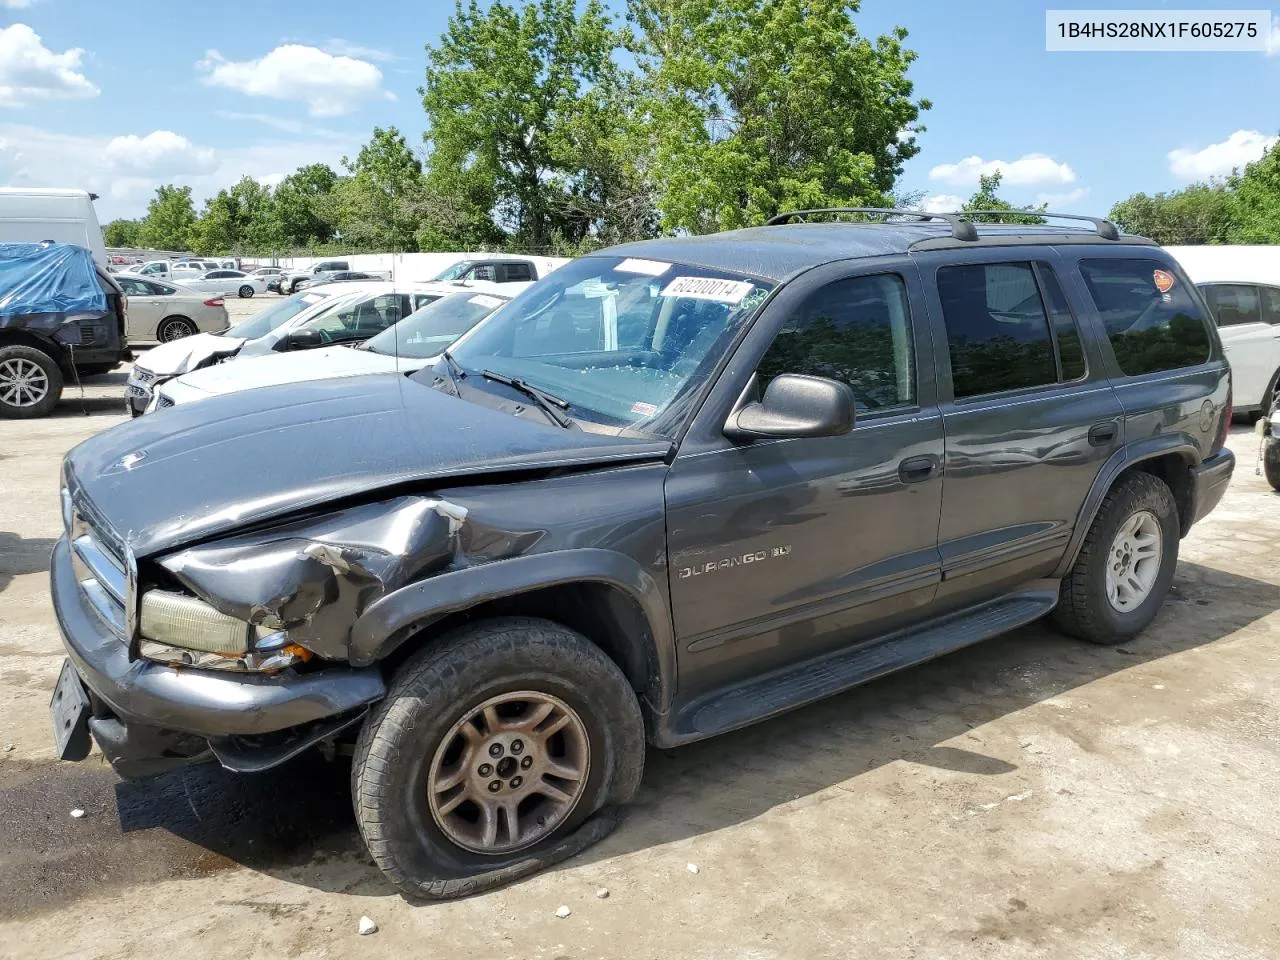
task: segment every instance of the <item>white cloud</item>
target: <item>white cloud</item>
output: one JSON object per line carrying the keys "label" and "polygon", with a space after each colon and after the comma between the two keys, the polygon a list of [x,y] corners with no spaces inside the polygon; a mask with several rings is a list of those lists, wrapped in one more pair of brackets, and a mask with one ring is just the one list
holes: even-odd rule
{"label": "white cloud", "polygon": [[[63,186],[89,190],[101,196],[95,205],[100,220],[104,223],[117,217],[141,217],[157,186],[166,183],[191,186],[197,209],[207,197],[247,176],[269,184],[282,172],[312,163],[326,163],[336,168],[341,157],[359,151],[359,136],[347,138],[313,138],[266,142],[244,147],[222,147],[215,149],[193,144],[189,153],[158,154],[160,160],[170,159],[168,169],[161,163],[151,170],[120,162],[119,146],[114,159],[107,151],[112,142],[130,141],[130,137],[87,136],[57,133],[30,125],[0,123],[0,186]],[[205,158],[193,170],[191,156]],[[148,140],[150,135],[132,138],[140,143]],[[137,159],[137,152],[126,152],[130,161]]]}
{"label": "white cloud", "polygon": [[1267,136],[1256,130],[1236,130],[1223,142],[1212,144],[1199,150],[1181,148],[1168,152],[1170,170],[1175,176],[1188,181],[1229,174],[1234,168],[1243,168],[1246,164],[1258,159],[1278,141],[1276,136]]}
{"label": "white cloud", "polygon": [[347,56],[336,56],[316,47],[296,44],[282,44],[258,59],[240,62],[229,61],[216,50],[210,50],[197,67],[205,73],[204,82],[209,85],[228,88],[248,95],[300,101],[306,104],[311,117],[338,116],[352,111],[364,100],[381,98],[393,101],[394,95],[382,88],[382,71],[373,63]]}
{"label": "white cloud", "polygon": [[34,0],[0,0],[0,7],[10,9],[25,9],[33,5]]}
{"label": "white cloud", "polygon": [[1067,184],[1075,181],[1077,175],[1067,163],[1056,161],[1047,154],[1029,153],[1013,161],[995,160],[985,160],[975,155],[967,157],[955,164],[943,164],[933,167],[929,173],[929,178],[956,186],[977,186],[980,176],[988,176],[998,171],[1002,176],[1003,186],[1030,186]]}
{"label": "white cloud", "polygon": [[262,113],[217,110],[215,114],[219,119],[235,122],[249,122],[258,123],[286,133],[324,137],[334,137],[342,135],[329,128],[319,126],[313,122],[300,119]]}
{"label": "white cloud", "polygon": [[917,207],[925,213],[939,213],[959,211],[965,201],[961,196],[947,194],[937,194],[926,197]]}
{"label": "white cloud", "polygon": [[264,186],[272,188],[279,185],[287,175],[279,172],[275,172],[256,177],[257,181]]}
{"label": "white cloud", "polygon": [[97,96],[100,89],[79,72],[84,51],[79,48],[72,48],[58,54],[45,47],[39,35],[25,24],[14,24],[0,29],[0,107],[21,107],[42,101],[89,98]]}
{"label": "white cloud", "polygon": [[1268,37],[1268,47],[1266,52],[1268,56],[1280,54],[1280,16],[1274,16],[1272,22],[1271,30]]}
{"label": "white cloud", "polygon": [[195,173],[211,169],[216,165],[215,152],[210,148],[197,148],[188,138],[167,130],[156,130],[142,137],[135,135],[117,136],[109,141],[105,149],[106,157],[122,170],[163,174]]}
{"label": "white cloud", "polygon": [[1080,187],[1064,192],[1043,192],[1036,195],[1036,204],[1045,204],[1051,210],[1058,210],[1062,212],[1073,212],[1072,208],[1080,204],[1088,195],[1090,191],[1088,187]]}

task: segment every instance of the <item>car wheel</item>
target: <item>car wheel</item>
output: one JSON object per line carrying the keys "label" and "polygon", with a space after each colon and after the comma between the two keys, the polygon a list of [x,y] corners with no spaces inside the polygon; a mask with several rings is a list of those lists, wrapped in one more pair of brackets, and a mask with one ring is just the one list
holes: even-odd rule
{"label": "car wheel", "polygon": [[501,618],[465,627],[433,643],[401,666],[385,699],[374,709],[359,735],[352,771],[353,800],[359,829],[375,862],[402,893],[411,898],[448,899],[468,895],[517,879],[574,854],[607,834],[616,822],[616,808],[630,800],[639,786],[644,760],[643,724],[636,696],[616,664],[583,636],[549,621],[529,618]]}
{"label": "car wheel", "polygon": [[1264,472],[1268,482],[1274,490],[1280,492],[1280,440],[1268,438],[1264,443],[1263,460]]}
{"label": "car wheel", "polygon": [[1172,492],[1163,481],[1147,473],[1135,471],[1121,478],[1107,494],[1089,530],[1074,565],[1061,584],[1059,601],[1053,615],[1054,622],[1066,633],[1098,644],[1118,644],[1130,639],[1151,623],[1168,593],[1177,561],[1180,537],[1180,522]]}
{"label": "car wheel", "polygon": [[26,419],[46,416],[53,410],[62,392],[64,381],[62,372],[55,360],[43,351],[24,345],[0,346],[0,417],[15,419]]}
{"label": "car wheel", "polygon": [[195,324],[190,320],[184,317],[170,317],[161,322],[157,332],[157,339],[161,342],[169,342],[193,335],[198,332]]}
{"label": "car wheel", "polygon": [[252,298],[254,295],[254,288],[250,285],[246,284],[241,286],[239,289],[238,294],[240,298]]}
{"label": "car wheel", "polygon": [[295,280],[290,283],[290,287],[289,291],[291,295],[298,292],[299,286],[300,281]]}

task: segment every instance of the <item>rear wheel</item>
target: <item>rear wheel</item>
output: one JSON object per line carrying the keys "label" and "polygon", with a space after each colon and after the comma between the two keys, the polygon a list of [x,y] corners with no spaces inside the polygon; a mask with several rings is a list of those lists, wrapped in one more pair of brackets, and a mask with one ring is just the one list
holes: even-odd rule
{"label": "rear wheel", "polygon": [[196,326],[190,319],[183,317],[169,317],[162,321],[157,332],[157,339],[161,342],[168,342],[193,335],[197,332]]}
{"label": "rear wheel", "polygon": [[15,419],[30,419],[48,415],[56,405],[63,389],[63,374],[56,361],[44,352],[29,346],[16,344],[0,348],[0,417]]}
{"label": "rear wheel", "polygon": [[1106,495],[1069,574],[1062,581],[1059,601],[1052,620],[1067,633],[1100,644],[1119,644],[1134,637],[1153,620],[1168,592],[1178,557],[1180,530],[1176,504],[1168,485],[1150,474],[1135,471],[1121,478]]}
{"label": "rear wheel", "polygon": [[252,298],[254,295],[254,289],[251,285],[245,284],[240,287],[238,292],[239,298]]}
{"label": "rear wheel", "polygon": [[1263,462],[1265,475],[1268,482],[1274,490],[1280,491],[1280,439],[1269,438],[1264,441]]}
{"label": "rear wheel", "polygon": [[353,799],[359,828],[376,863],[403,893],[415,898],[447,899],[474,893],[514,880],[572,855],[608,833],[616,819],[611,809],[630,800],[639,785],[644,756],[643,726],[636,697],[618,667],[587,639],[552,622],[527,618],[505,618],[474,624],[436,642],[403,664],[387,696],[367,719],[357,744],[352,773]]}

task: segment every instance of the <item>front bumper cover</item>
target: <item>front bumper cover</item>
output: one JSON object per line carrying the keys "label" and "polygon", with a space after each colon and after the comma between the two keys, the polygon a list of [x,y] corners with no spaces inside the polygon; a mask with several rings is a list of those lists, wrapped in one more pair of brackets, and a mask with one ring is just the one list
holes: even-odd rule
{"label": "front bumper cover", "polygon": [[[70,661],[95,701],[94,718],[117,720],[140,737],[153,737],[156,729],[177,737],[219,741],[235,737],[258,737],[351,714],[384,697],[386,687],[379,669],[333,666],[306,673],[286,671],[278,675],[225,675],[190,669],[178,669],[130,657],[128,648],[84,605],[71,562],[69,545],[64,537],[55,545],[51,565],[51,589],[54,608]],[[131,759],[140,760],[135,749],[128,750]],[[100,731],[90,726],[101,745]]]}

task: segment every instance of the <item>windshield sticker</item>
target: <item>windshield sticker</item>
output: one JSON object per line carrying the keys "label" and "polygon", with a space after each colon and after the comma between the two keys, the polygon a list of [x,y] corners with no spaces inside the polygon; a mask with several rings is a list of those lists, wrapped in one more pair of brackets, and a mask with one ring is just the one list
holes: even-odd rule
{"label": "windshield sticker", "polygon": [[631,412],[637,414],[648,417],[654,416],[658,411],[657,406],[653,404],[644,402],[634,402],[631,407]]}
{"label": "windshield sticker", "polygon": [[665,262],[635,258],[626,258],[615,267],[616,271],[656,276],[660,276],[670,270],[671,264]]}
{"label": "windshield sticker", "polygon": [[326,298],[326,295],[322,294],[308,294],[310,295],[305,295],[301,298],[303,303],[310,304],[316,303]]}
{"label": "windshield sticker", "polygon": [[1168,293],[1174,285],[1175,279],[1172,274],[1160,269],[1156,269],[1153,274],[1154,283],[1158,291],[1163,294]]}
{"label": "windshield sticker", "polygon": [[675,277],[661,292],[661,297],[676,297],[714,301],[734,305],[738,303],[752,290],[754,285],[750,282],[698,277]]}
{"label": "windshield sticker", "polygon": [[503,300],[496,297],[480,294],[471,297],[468,302],[482,306],[491,308],[495,308],[502,305]]}

